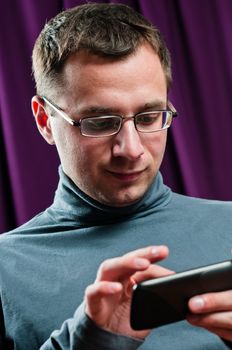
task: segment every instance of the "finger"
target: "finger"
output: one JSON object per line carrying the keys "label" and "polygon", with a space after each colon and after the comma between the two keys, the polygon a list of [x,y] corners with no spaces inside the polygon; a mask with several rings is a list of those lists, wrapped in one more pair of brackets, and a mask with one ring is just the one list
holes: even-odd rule
{"label": "finger", "polygon": [[213,293],[209,293],[197,296],[194,297],[190,299],[188,304],[189,308],[192,313],[206,313],[218,311],[228,311],[232,310],[232,290],[228,291]]}
{"label": "finger", "polygon": [[217,321],[215,325],[213,325],[213,318],[209,323],[209,319],[207,322],[207,319],[204,319],[204,316],[199,316],[197,319],[197,316],[189,316],[188,315],[187,320],[191,325],[204,328],[210,332],[215,334],[222,338],[232,341],[232,330],[230,326],[225,326],[225,324],[218,325],[218,323]]}
{"label": "finger", "polygon": [[137,272],[130,277],[127,283],[127,285],[125,291],[126,295],[130,298],[133,288],[134,285],[143,281],[155,278],[166,276],[172,274],[174,274],[174,272],[158,265],[150,265],[146,270],[141,272]]}
{"label": "finger", "polygon": [[166,258],[169,253],[168,247],[163,245],[159,245],[161,246],[151,246],[143,248],[138,249],[127,253],[124,255],[127,257],[132,257],[134,256],[149,259],[150,263],[155,262],[160,260]]}
{"label": "finger", "polygon": [[[198,327],[201,327],[215,334],[220,337],[230,341],[232,341],[232,335],[231,318],[231,314],[229,318],[229,319],[225,314],[223,318],[224,319],[218,319],[214,317],[206,316],[206,317],[199,315],[199,317],[194,315],[195,316],[189,316],[187,317],[187,321],[191,324]],[[230,318],[230,323],[228,323],[228,322]],[[217,314],[213,315],[214,316]]]}
{"label": "finger", "polygon": [[140,272],[136,272],[132,277],[134,283],[139,283],[145,280],[161,277],[176,273],[174,271],[170,270],[158,265],[151,265],[144,271]]}
{"label": "finger", "polygon": [[[232,334],[231,330],[218,328],[206,328],[208,331],[213,333],[222,338],[231,342],[232,342]],[[232,344],[229,345],[232,346]]]}
{"label": "finger", "polygon": [[232,312],[218,312],[214,313],[194,315],[191,314],[187,316],[187,321],[193,325],[202,327],[206,328],[210,328],[227,329],[231,331],[232,329]]}
{"label": "finger", "polygon": [[149,247],[143,248],[126,254],[121,257],[117,257],[112,259],[105,260],[101,265],[98,271],[96,281],[121,281],[122,278],[125,278],[133,274],[137,271],[142,271],[147,269],[152,262],[158,261],[165,258],[168,254],[168,248],[165,246],[153,246]]}
{"label": "finger", "polygon": [[117,282],[109,282],[104,281],[96,283],[90,285],[86,288],[85,295],[85,297],[89,300],[94,302],[96,298],[97,301],[100,298],[120,292],[122,290],[122,286],[121,283]]}
{"label": "finger", "polygon": [[114,308],[114,302],[112,301],[117,301],[120,297],[122,290],[122,285],[117,282],[105,282],[103,281],[90,285],[86,288],[85,295],[86,312],[89,317],[93,319],[98,319],[99,314],[101,322],[105,322],[103,313],[103,309],[109,298],[113,299],[108,303],[108,307]]}

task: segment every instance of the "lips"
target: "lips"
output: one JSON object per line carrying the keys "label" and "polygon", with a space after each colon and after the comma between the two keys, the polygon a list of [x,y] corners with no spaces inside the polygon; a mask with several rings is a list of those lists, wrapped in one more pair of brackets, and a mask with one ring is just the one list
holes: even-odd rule
{"label": "lips", "polygon": [[119,172],[109,171],[109,172],[111,175],[119,180],[126,182],[129,182],[137,180],[143,174],[144,170],[140,170],[142,171],[123,172]]}

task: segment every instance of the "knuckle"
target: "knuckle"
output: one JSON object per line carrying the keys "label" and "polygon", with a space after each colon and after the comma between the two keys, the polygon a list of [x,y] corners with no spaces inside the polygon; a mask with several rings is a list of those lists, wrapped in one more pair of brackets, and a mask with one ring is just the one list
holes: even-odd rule
{"label": "knuckle", "polygon": [[106,273],[110,268],[110,267],[112,264],[113,259],[108,259],[104,260],[100,265],[99,268],[99,272],[102,274]]}
{"label": "knuckle", "polygon": [[229,326],[230,324],[230,329],[232,329],[232,312],[230,312],[228,316]]}
{"label": "knuckle", "polygon": [[217,304],[217,299],[215,295],[216,294],[211,293],[209,294],[208,295],[204,297],[205,308],[210,310],[211,309],[215,308],[215,307]]}
{"label": "knuckle", "polygon": [[84,298],[85,300],[89,300],[91,297],[93,292],[92,289],[92,285],[89,285],[85,290],[84,294]]}

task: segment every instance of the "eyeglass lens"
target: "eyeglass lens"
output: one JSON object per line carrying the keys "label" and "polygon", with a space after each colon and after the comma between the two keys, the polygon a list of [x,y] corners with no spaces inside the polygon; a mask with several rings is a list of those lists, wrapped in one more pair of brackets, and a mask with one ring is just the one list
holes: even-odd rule
{"label": "eyeglass lens", "polygon": [[[82,119],[81,124],[81,131],[83,135],[97,137],[105,136],[109,136],[115,134],[120,130],[123,120],[127,119],[120,116],[101,116],[97,117],[91,117]],[[138,131],[146,133],[158,131],[169,127],[171,123],[172,115],[171,111],[161,111],[159,112],[147,113],[143,113],[139,114],[134,117],[135,124]]]}

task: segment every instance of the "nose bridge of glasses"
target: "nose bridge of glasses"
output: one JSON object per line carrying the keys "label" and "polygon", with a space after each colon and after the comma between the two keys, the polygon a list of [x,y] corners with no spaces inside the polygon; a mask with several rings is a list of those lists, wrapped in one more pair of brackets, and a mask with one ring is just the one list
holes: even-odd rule
{"label": "nose bridge of glasses", "polygon": [[132,122],[134,124],[134,128],[135,128],[137,132],[137,122],[136,124],[137,116],[139,114],[134,114],[136,115],[120,116],[121,118],[121,125],[120,129],[122,128],[125,123]]}
{"label": "nose bridge of glasses", "polygon": [[126,116],[121,116],[122,122],[123,123],[128,122],[126,121],[131,121],[135,123],[136,117],[136,115],[130,115]]}
{"label": "nose bridge of glasses", "polygon": [[141,139],[138,131],[134,122],[135,122],[135,116],[131,116],[123,117],[121,115],[121,125],[115,137],[115,141],[117,145],[117,155],[125,156],[132,159],[137,158],[143,153],[143,147]]}
{"label": "nose bridge of glasses", "polygon": [[137,127],[136,124],[136,116],[138,115],[130,115],[126,116],[120,116],[121,120],[121,124],[118,132],[120,132],[122,129],[126,131],[126,133],[135,137],[134,132],[138,133]]}

